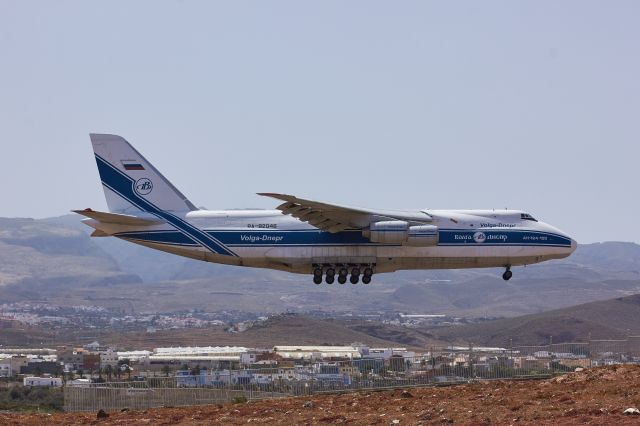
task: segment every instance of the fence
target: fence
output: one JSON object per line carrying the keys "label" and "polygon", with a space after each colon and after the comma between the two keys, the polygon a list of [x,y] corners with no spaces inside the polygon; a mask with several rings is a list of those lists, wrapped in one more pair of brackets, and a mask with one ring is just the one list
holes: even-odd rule
{"label": "fence", "polygon": [[599,341],[504,348],[447,348],[431,349],[427,354],[415,357],[364,358],[345,361],[313,360],[298,360],[295,365],[287,367],[269,366],[264,368],[178,371],[173,377],[149,377],[139,380],[120,382],[69,384],[64,387],[65,411],[119,410],[124,408],[139,409],[210,404],[291,396],[301,396],[322,393],[424,386],[449,385],[481,380],[541,378],[573,370],[578,367],[625,362],[640,362],[640,339],[634,341],[630,339],[623,341]]}

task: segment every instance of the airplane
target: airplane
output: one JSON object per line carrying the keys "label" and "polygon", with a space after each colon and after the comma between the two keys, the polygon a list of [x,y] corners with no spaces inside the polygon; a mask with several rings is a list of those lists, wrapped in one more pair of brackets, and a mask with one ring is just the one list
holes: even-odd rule
{"label": "airplane", "polygon": [[72,211],[86,217],[82,222],[95,229],[91,235],[95,237],[113,236],[137,244],[185,257],[222,264],[273,269],[312,275],[314,284],[357,282],[369,284],[374,274],[410,269],[504,268],[503,279],[508,281],[512,276],[511,267],[533,264],[553,259],[565,258],[575,251],[578,243],[565,233],[520,210],[383,210],[353,207],[306,199],[280,193],[258,193],[282,201],[274,210],[200,210],[165,178],[161,173],[122,137],[108,134],[90,134],[91,141],[109,212],[86,209]]}

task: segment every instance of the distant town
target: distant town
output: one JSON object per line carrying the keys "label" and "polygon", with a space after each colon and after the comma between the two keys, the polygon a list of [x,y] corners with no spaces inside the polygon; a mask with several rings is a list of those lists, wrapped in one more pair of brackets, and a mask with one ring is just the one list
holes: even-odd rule
{"label": "distant town", "polygon": [[[632,336],[622,340],[597,340],[580,343],[562,343],[543,346],[496,347],[450,346],[419,350],[402,347],[375,347],[357,342],[347,345],[281,345],[258,348],[235,346],[172,346],[149,349],[106,346],[96,341],[79,346],[59,346],[54,348],[0,347],[0,378],[5,381],[22,381],[24,386],[47,387],[78,386],[123,381],[135,382],[158,378],[170,379],[179,387],[230,385],[264,385],[285,381],[336,386],[349,386],[356,380],[367,379],[371,383],[388,378],[391,371],[395,380],[428,379],[435,382],[458,381],[462,378],[487,378],[510,377],[550,371],[572,371],[577,368],[640,362],[640,336]],[[48,312],[37,305],[21,306],[22,312],[17,313],[19,307],[5,305],[4,321],[47,321],[57,324],[69,324],[73,315],[111,323],[115,320],[102,309],[71,309],[58,311],[52,316],[41,315]],[[147,326],[147,332],[152,333],[155,327],[194,327],[220,320],[196,313],[170,319],[164,316],[119,318],[123,323],[140,323]],[[417,321],[446,321],[439,316],[419,315],[399,315],[394,321],[410,325]],[[242,332],[247,328],[268,318],[258,317],[239,322],[228,329],[232,333]],[[7,319],[9,307],[14,310],[11,319]]]}

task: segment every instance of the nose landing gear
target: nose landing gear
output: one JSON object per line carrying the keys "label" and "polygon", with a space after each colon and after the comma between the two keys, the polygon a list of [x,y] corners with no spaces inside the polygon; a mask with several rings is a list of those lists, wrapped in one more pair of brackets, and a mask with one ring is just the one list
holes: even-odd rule
{"label": "nose landing gear", "polygon": [[507,281],[511,279],[513,274],[510,269],[510,265],[508,265],[507,264],[506,269],[502,276],[503,280]]}

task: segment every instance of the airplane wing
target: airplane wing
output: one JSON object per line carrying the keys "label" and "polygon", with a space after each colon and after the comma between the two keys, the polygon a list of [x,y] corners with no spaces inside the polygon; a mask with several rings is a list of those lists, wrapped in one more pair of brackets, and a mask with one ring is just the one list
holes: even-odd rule
{"label": "airplane wing", "polygon": [[293,216],[322,230],[334,233],[350,229],[362,229],[367,227],[373,222],[384,220],[404,220],[414,222],[429,222],[433,219],[425,212],[420,211],[412,212],[406,211],[380,210],[365,209],[303,199],[291,195],[272,193],[258,193],[258,195],[265,196],[281,200],[286,202],[276,207],[285,214]]}

